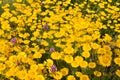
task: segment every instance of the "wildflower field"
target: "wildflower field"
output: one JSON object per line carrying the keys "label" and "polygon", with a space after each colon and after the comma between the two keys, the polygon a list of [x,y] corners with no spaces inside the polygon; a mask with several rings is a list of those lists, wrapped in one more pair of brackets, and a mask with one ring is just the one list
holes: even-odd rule
{"label": "wildflower field", "polygon": [[0,80],[120,80],[120,0],[0,0]]}

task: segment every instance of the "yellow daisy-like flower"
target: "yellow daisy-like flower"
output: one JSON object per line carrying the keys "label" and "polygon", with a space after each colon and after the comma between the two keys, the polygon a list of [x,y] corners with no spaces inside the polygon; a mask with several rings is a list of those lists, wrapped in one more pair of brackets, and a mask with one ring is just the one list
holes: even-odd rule
{"label": "yellow daisy-like flower", "polygon": [[76,79],[73,75],[69,75],[67,78],[67,80],[76,80]]}
{"label": "yellow daisy-like flower", "polygon": [[102,75],[100,71],[94,71],[94,75],[98,77],[100,77]]}
{"label": "yellow daisy-like flower", "polygon": [[47,59],[47,64],[46,62],[47,67],[51,67],[53,64],[53,60],[51,59]]}
{"label": "yellow daisy-like flower", "polygon": [[34,64],[35,65],[31,65],[30,68],[32,71],[34,68],[35,72],[38,68],[38,65]]}
{"label": "yellow daisy-like flower", "polygon": [[66,47],[64,50],[65,53],[68,54],[73,54],[74,53],[74,49],[73,48],[69,46],[70,47]]}
{"label": "yellow daisy-like flower", "polygon": [[90,45],[86,43],[87,44],[83,44],[83,50],[86,51],[90,51],[91,50],[91,46]]}
{"label": "yellow daisy-like flower", "polygon": [[3,63],[0,63],[0,71],[4,70],[6,67]]}
{"label": "yellow daisy-like flower", "polygon": [[90,53],[88,51],[84,51],[83,53],[82,51],[82,56],[86,58],[89,58],[90,57]]}
{"label": "yellow daisy-like flower", "polygon": [[94,49],[96,49],[101,48],[99,47],[101,46],[96,43],[91,43],[91,47]]}
{"label": "yellow daisy-like flower", "polygon": [[90,80],[88,75],[81,75],[80,78],[80,80]]}
{"label": "yellow daisy-like flower", "polygon": [[61,54],[58,52],[54,52],[51,54],[51,58],[57,60],[59,60],[61,58]]}
{"label": "yellow daisy-like flower", "polygon": [[18,71],[16,75],[19,79],[25,79],[25,77],[27,73],[27,71],[25,70],[21,70],[23,71]]}
{"label": "yellow daisy-like flower", "polygon": [[75,57],[75,61],[76,61],[80,64],[81,61],[83,61],[83,57],[79,56],[77,56]]}
{"label": "yellow daisy-like flower", "polygon": [[87,61],[82,61],[80,64],[81,69],[82,68],[86,68],[88,65]]}
{"label": "yellow daisy-like flower", "polygon": [[77,77],[83,76],[82,75],[82,73],[81,72],[77,72],[75,73]]}
{"label": "yellow daisy-like flower", "polygon": [[102,55],[104,56],[100,56],[98,57],[100,65],[105,66],[103,67],[107,67],[111,65],[111,61],[112,59],[110,55]]}
{"label": "yellow daisy-like flower", "polygon": [[118,57],[114,59],[115,64],[119,65],[120,67],[120,57]]}
{"label": "yellow daisy-like flower", "polygon": [[62,73],[61,72],[57,72],[53,75],[54,79],[59,80],[62,78]]}
{"label": "yellow daisy-like flower", "polygon": [[94,62],[89,62],[88,67],[91,68],[95,68],[96,67],[96,63]]}
{"label": "yellow daisy-like flower", "polygon": [[16,0],[16,2],[22,2],[22,0]]}
{"label": "yellow daisy-like flower", "polygon": [[69,70],[68,68],[63,68],[59,71],[61,72],[63,76],[66,76],[68,74]]}
{"label": "yellow daisy-like flower", "polygon": [[72,61],[71,66],[75,68],[77,68],[79,66],[79,62],[77,61]]}
{"label": "yellow daisy-like flower", "polygon": [[39,52],[35,52],[33,55],[33,58],[41,58],[42,56],[43,55]]}
{"label": "yellow daisy-like flower", "polygon": [[36,80],[45,80],[45,79],[43,75],[37,75],[35,79]]}
{"label": "yellow daisy-like flower", "polygon": [[70,63],[72,63],[73,59],[74,58],[70,55],[65,55],[64,58],[65,62]]}
{"label": "yellow daisy-like flower", "polygon": [[120,77],[120,70],[116,70],[115,74],[119,77]]}

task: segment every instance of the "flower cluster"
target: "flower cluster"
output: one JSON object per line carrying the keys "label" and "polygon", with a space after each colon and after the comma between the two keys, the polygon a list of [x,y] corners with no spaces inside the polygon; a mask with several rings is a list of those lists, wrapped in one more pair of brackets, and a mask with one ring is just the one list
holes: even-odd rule
{"label": "flower cluster", "polygon": [[1,0],[0,3],[0,80],[58,80],[119,80],[120,76],[120,0]]}

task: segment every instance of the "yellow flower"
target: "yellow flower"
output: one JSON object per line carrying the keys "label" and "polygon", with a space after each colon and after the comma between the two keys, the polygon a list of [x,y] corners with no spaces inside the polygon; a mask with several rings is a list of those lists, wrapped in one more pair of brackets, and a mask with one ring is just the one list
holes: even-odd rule
{"label": "yellow flower", "polygon": [[54,79],[59,80],[62,78],[62,73],[61,72],[57,72],[53,75]]}
{"label": "yellow flower", "polygon": [[14,78],[10,78],[10,80],[16,80]]}
{"label": "yellow flower", "polygon": [[13,22],[17,21],[17,18],[16,17],[12,17],[11,16],[10,21]]}
{"label": "yellow flower", "polygon": [[12,62],[16,62],[17,60],[17,56],[15,55],[13,55],[9,57],[9,61]]}
{"label": "yellow flower", "polygon": [[89,64],[85,61],[81,61],[83,62],[80,62],[80,67],[82,68],[86,68],[88,65]]}
{"label": "yellow flower", "polygon": [[4,62],[8,59],[4,56],[1,56],[0,58],[0,62]]}
{"label": "yellow flower", "polygon": [[[17,73],[18,72],[17,68],[10,68],[5,74],[6,77],[8,78],[12,76],[17,76],[16,72]],[[21,73],[20,77],[22,75]],[[24,77],[24,74],[23,75]]]}
{"label": "yellow flower", "polygon": [[120,39],[117,39],[116,44],[116,46],[120,48]]}
{"label": "yellow flower", "polygon": [[31,80],[32,79],[31,76],[32,75],[26,74],[25,80]]}
{"label": "yellow flower", "polygon": [[[3,21],[2,23],[1,21],[1,26],[2,30],[10,31],[11,27],[10,29],[10,25],[8,21]],[[5,14],[7,14],[6,12]],[[7,35],[8,35],[8,34],[7,33]]]}
{"label": "yellow flower", "polygon": [[5,70],[6,67],[5,64],[1,63],[0,64],[0,71]]}
{"label": "yellow flower", "polygon": [[82,51],[82,56],[86,58],[89,58],[90,57],[90,53],[88,51],[84,51],[83,53]]}
{"label": "yellow flower", "polygon": [[118,57],[114,59],[115,64],[119,65],[120,67],[120,57]]}
{"label": "yellow flower", "polygon": [[79,67],[79,62],[75,60],[76,61],[72,61],[71,66],[75,68]]}
{"label": "yellow flower", "polygon": [[64,58],[65,62],[70,63],[72,63],[73,59],[74,58],[70,55],[65,55]]}
{"label": "yellow flower", "polygon": [[120,77],[120,70],[116,70],[115,74],[119,77]]}
{"label": "yellow flower", "polygon": [[109,0],[107,1],[111,3],[112,1],[113,0]]}
{"label": "yellow flower", "polygon": [[[1,18],[2,17],[6,19],[10,19],[8,18],[12,17],[12,15],[9,11],[5,11],[1,14]],[[6,25],[6,27],[7,27],[7,26]]]}
{"label": "yellow flower", "polygon": [[39,35],[39,30],[35,30],[37,31],[33,32],[34,37],[38,37]]}
{"label": "yellow flower", "polygon": [[44,70],[44,65],[42,64],[38,64],[38,70],[37,70],[39,75],[39,73],[42,73],[43,68]]}
{"label": "yellow flower", "polygon": [[43,55],[39,52],[35,52],[33,55],[33,58],[41,58],[42,56]]}
{"label": "yellow flower", "polygon": [[68,74],[69,70],[68,68],[63,68],[59,71],[61,72],[63,76],[66,76]]}
{"label": "yellow flower", "polygon": [[5,64],[7,67],[11,67],[15,64],[14,63],[10,61],[6,61]]}
{"label": "yellow flower", "polygon": [[34,64],[30,66],[31,71],[32,70],[36,70],[35,71],[38,69],[38,65]]}
{"label": "yellow flower", "polygon": [[91,43],[91,47],[94,49],[96,49],[101,48],[99,47],[101,46],[96,43]]}
{"label": "yellow flower", "polygon": [[47,59],[47,61],[46,65],[49,67],[51,67],[53,64],[53,60],[51,59]]}
{"label": "yellow flower", "polygon": [[0,1],[0,6],[2,2],[3,1]]}
{"label": "yellow flower", "polygon": [[83,45],[83,50],[86,51],[90,51],[91,49],[90,45],[86,43],[84,44]]}
{"label": "yellow flower", "polygon": [[97,4],[101,7],[99,8],[104,8],[104,4],[102,3]]}
{"label": "yellow flower", "polygon": [[73,54],[74,53],[74,49],[73,48],[69,46],[69,47],[64,48],[64,52],[67,54]]}
{"label": "yellow flower", "polygon": [[96,63],[94,62],[89,62],[88,67],[91,68],[95,68],[96,67]]}
{"label": "yellow flower", "polygon": [[35,78],[37,75],[37,71],[36,71],[33,69],[28,71],[28,75],[32,77],[30,78]]}
{"label": "yellow flower", "polygon": [[61,54],[58,52],[54,52],[51,54],[51,58],[57,60],[59,60],[61,58]]}
{"label": "yellow flower", "polygon": [[103,48],[99,48],[97,51],[98,54],[105,54],[106,52],[107,51]]}
{"label": "yellow flower", "polygon": [[75,62],[76,61],[80,64],[81,61],[83,61],[83,58],[80,56],[76,56],[75,58]]}
{"label": "yellow flower", "polygon": [[94,75],[98,77],[100,77],[102,75],[100,71],[94,71]]}
{"label": "yellow flower", "polygon": [[22,2],[22,0],[16,0],[16,2]]}
{"label": "yellow flower", "polygon": [[17,56],[18,61],[19,60],[23,58],[23,57],[27,57],[27,54],[24,52],[19,52]]}
{"label": "yellow flower", "polygon": [[100,65],[105,66],[103,67],[107,67],[111,65],[111,61],[112,59],[110,55],[102,55],[104,56],[100,56],[98,57]]}
{"label": "yellow flower", "polygon": [[88,75],[81,75],[80,78],[80,80],[90,80]]}
{"label": "yellow flower", "polygon": [[1,37],[4,33],[4,32],[1,28],[0,30],[0,35]]}
{"label": "yellow flower", "polygon": [[42,75],[37,75],[35,78],[35,80],[45,80],[44,76]]}
{"label": "yellow flower", "polygon": [[23,43],[25,44],[29,44],[30,41],[28,40],[24,40]]}
{"label": "yellow flower", "polygon": [[67,78],[67,80],[76,80],[76,79],[73,75],[69,75]]}
{"label": "yellow flower", "polygon": [[104,45],[103,48],[108,51],[110,51],[111,50],[110,46],[106,45]]}
{"label": "yellow flower", "polygon": [[20,79],[25,79],[25,77],[27,73],[27,71],[25,70],[21,70],[23,71],[18,71],[16,74],[16,76]]}
{"label": "yellow flower", "polygon": [[115,54],[119,56],[120,58],[120,50],[118,49],[114,49]]}
{"label": "yellow flower", "polygon": [[112,40],[112,37],[107,34],[105,34],[104,41],[109,42]]}
{"label": "yellow flower", "polygon": [[45,46],[48,46],[49,44],[47,41],[43,40],[42,42],[41,40],[41,44]]}
{"label": "yellow flower", "polygon": [[77,77],[81,77],[82,75],[82,73],[77,71],[75,74]]}

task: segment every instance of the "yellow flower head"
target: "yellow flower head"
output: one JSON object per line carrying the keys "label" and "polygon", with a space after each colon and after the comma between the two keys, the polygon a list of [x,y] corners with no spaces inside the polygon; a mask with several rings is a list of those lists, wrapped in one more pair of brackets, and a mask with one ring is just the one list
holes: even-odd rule
{"label": "yellow flower head", "polygon": [[94,75],[98,77],[100,77],[102,75],[100,71],[94,71]]}
{"label": "yellow flower head", "polygon": [[80,67],[82,68],[86,68],[88,66],[88,62],[87,61],[84,61],[80,62]]}
{"label": "yellow flower head", "polygon": [[90,51],[91,50],[91,46],[90,45],[86,43],[87,44],[83,44],[83,50],[86,51]]}
{"label": "yellow flower head", "polygon": [[45,80],[44,76],[42,75],[37,75],[35,78],[35,80]]}
{"label": "yellow flower head", "polygon": [[120,70],[116,70],[115,74],[119,77],[120,77]]}
{"label": "yellow flower head", "polygon": [[88,75],[81,75],[80,78],[80,80],[90,80]]}
{"label": "yellow flower head", "polygon": [[81,72],[77,72],[75,73],[77,77],[81,77],[82,75],[82,73]]}
{"label": "yellow flower head", "polygon": [[69,75],[67,78],[67,80],[76,80],[76,79],[73,75]]}
{"label": "yellow flower head", "polygon": [[26,70],[21,70],[23,71],[18,71],[16,75],[19,79],[25,79],[27,72]]}
{"label": "yellow flower head", "polygon": [[64,51],[66,54],[73,54],[74,53],[74,49],[71,47],[69,46],[65,48]]}
{"label": "yellow flower head", "polygon": [[105,66],[103,67],[107,67],[111,65],[111,61],[112,59],[110,55],[102,55],[104,56],[100,56],[98,57],[100,65]]}
{"label": "yellow flower head", "polygon": [[0,71],[5,70],[6,67],[5,64],[1,63],[0,64]]}
{"label": "yellow flower head", "polygon": [[68,74],[69,70],[68,68],[63,68],[59,71],[61,72],[63,76],[66,76]]}
{"label": "yellow flower head", "polygon": [[79,67],[79,62],[75,60],[76,61],[72,61],[71,66],[75,68]]}
{"label": "yellow flower head", "polygon": [[79,56],[77,56],[75,57],[75,61],[76,61],[80,63],[82,60],[83,62],[83,57]]}
{"label": "yellow flower head", "polygon": [[64,58],[65,62],[70,63],[73,61],[73,57],[70,55],[65,55]]}
{"label": "yellow flower head", "polygon": [[41,58],[42,56],[43,55],[39,52],[35,52],[33,55],[33,58]]}
{"label": "yellow flower head", "polygon": [[62,78],[62,73],[61,72],[57,72],[53,75],[54,79],[59,80]]}
{"label": "yellow flower head", "polygon": [[89,62],[88,67],[91,68],[95,68],[96,67],[96,63],[94,62]]}
{"label": "yellow flower head", "polygon": [[82,51],[82,56],[86,58],[89,58],[90,57],[90,53],[88,51],[84,51],[83,53]]}
{"label": "yellow flower head", "polygon": [[118,57],[114,59],[115,64],[119,65],[120,67],[120,57]]}
{"label": "yellow flower head", "polygon": [[61,54],[58,52],[55,52],[51,53],[51,58],[57,60],[59,60],[61,58]]}

